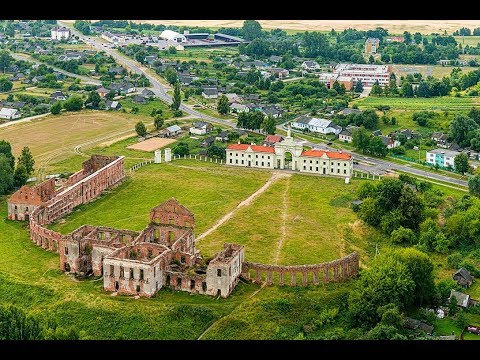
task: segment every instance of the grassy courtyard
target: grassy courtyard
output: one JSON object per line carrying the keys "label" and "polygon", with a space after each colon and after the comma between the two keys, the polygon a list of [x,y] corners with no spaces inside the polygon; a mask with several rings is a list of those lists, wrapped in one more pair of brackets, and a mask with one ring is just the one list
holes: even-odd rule
{"label": "grassy courtyard", "polygon": [[343,229],[355,221],[356,216],[350,208],[350,201],[354,199],[354,194],[360,182],[355,180],[349,185],[345,185],[341,179],[309,176],[296,174],[288,178],[280,179],[250,205],[241,209],[229,220],[208,236],[199,242],[198,247],[207,254],[212,254],[220,247],[223,242],[234,242],[244,244],[246,257],[248,261],[291,265],[309,263],[316,263],[333,260],[346,254],[343,239]]}

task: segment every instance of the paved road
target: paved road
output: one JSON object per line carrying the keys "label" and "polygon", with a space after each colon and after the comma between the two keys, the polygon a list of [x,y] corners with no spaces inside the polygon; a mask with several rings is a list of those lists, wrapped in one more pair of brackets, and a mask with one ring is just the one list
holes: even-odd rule
{"label": "paved road", "polygon": [[[149,74],[146,69],[136,62],[121,55],[115,50],[107,46],[93,37],[87,37],[73,28],[73,33],[85,42],[100,50],[105,52],[113,57],[116,61],[132,71],[139,74],[144,74],[150,81],[152,85],[151,90],[161,99],[170,104],[173,100],[166,92],[165,86],[155,77]],[[361,164],[356,165],[356,168],[373,173],[383,173],[389,170],[398,170],[417,175],[450,183],[456,185],[467,186],[467,181],[456,179],[450,177],[421,170],[379,159],[367,157],[350,151],[345,151],[352,155],[355,160],[366,161],[370,162],[373,166],[368,166]],[[184,104],[181,104],[180,109],[191,115],[213,123],[217,123],[229,127],[235,128],[236,124],[219,118],[207,115],[188,107]],[[305,145],[317,148],[321,148],[322,144],[304,142]],[[277,128],[284,130],[280,124]]]}
{"label": "paved road", "polygon": [[0,123],[0,128],[6,127],[18,124],[27,122],[31,122],[33,120],[44,117],[51,114],[50,113],[50,112],[42,114],[41,114],[28,117],[18,120],[9,121],[5,123],[1,124]]}
{"label": "paved road", "polygon": [[27,56],[19,53],[15,53],[11,52],[12,57],[18,60],[22,60],[35,63],[38,64],[43,64],[52,68],[56,71],[57,71],[65,75],[72,77],[77,78],[88,84],[101,85],[101,81],[94,79],[90,77],[84,76],[69,72],[57,67],[48,64]]}
{"label": "paved road", "polygon": [[[445,182],[456,185],[464,186],[468,186],[468,182],[465,180],[457,179],[447,176],[418,169],[405,165],[390,162],[386,160],[366,156],[351,151],[343,150],[345,152],[353,156],[354,160],[361,162],[363,162],[355,165],[355,169],[379,175],[391,170],[396,170],[401,171],[415,175]],[[303,141],[302,144],[314,148],[325,150],[338,151],[337,149],[331,148],[324,144],[314,143],[307,141]]]}

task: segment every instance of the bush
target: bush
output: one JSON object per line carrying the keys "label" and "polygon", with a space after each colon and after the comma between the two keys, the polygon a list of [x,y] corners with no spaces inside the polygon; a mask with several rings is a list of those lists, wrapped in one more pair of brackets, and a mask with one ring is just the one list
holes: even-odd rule
{"label": "bush", "polygon": [[459,252],[455,252],[446,257],[447,266],[452,269],[457,269],[459,268],[462,261],[463,261],[463,257],[461,253]]}
{"label": "bush", "polygon": [[411,245],[415,243],[417,239],[415,234],[411,229],[400,226],[400,227],[395,230],[391,232],[391,236],[390,239],[392,243],[397,244],[407,245]]}
{"label": "bush", "polygon": [[180,110],[175,110],[173,113],[174,117],[181,117],[183,116],[183,112]]}
{"label": "bush", "polygon": [[397,147],[396,147],[392,149],[392,153],[396,155],[404,155],[406,152],[406,150],[404,146],[399,146]]}

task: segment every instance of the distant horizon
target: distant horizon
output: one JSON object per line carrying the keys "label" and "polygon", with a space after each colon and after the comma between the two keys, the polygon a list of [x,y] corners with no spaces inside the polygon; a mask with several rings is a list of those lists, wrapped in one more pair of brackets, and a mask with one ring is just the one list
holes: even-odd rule
{"label": "distant horizon", "polygon": [[[472,29],[480,26],[480,20],[356,20],[271,20],[258,20],[264,29],[269,29],[280,28],[285,30],[310,31],[330,31],[332,28],[336,30],[343,30],[349,28],[355,28],[359,30],[373,29],[377,27],[382,27],[395,34],[403,33],[404,31],[415,32],[419,32],[423,34],[438,33],[442,33],[445,31],[450,34],[462,27],[467,27]],[[134,22],[170,25],[188,26],[223,27],[241,27],[244,20],[130,20]],[[60,20],[67,22],[72,23],[76,20]]]}

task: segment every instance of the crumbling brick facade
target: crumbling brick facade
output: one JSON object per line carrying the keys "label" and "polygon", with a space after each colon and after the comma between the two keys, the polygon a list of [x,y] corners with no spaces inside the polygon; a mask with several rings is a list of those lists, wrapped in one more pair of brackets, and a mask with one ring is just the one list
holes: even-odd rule
{"label": "crumbling brick facade", "polygon": [[8,200],[8,219],[12,220],[29,221],[29,217],[32,211],[55,196],[55,178],[50,179],[33,187],[25,185],[15,192]]}
{"label": "crumbling brick facade", "polygon": [[235,244],[224,244],[224,250],[216,254],[216,255],[209,263],[207,270],[207,275],[206,279],[207,285],[207,294],[215,296],[228,297],[238,282],[240,276],[242,271],[242,264],[244,261],[244,246]]}

